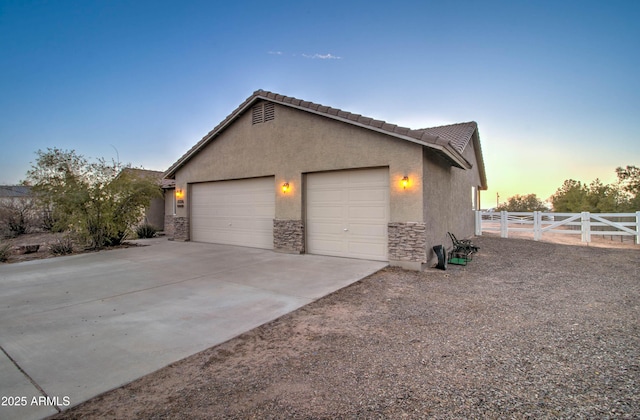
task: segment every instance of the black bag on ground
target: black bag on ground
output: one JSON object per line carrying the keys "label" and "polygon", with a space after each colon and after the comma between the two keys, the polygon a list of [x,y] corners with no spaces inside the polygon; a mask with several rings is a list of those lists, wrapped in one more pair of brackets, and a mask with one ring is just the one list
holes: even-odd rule
{"label": "black bag on ground", "polygon": [[447,261],[446,256],[446,251],[443,246],[444,245],[437,245],[432,247],[438,259],[438,263],[435,268],[446,270]]}

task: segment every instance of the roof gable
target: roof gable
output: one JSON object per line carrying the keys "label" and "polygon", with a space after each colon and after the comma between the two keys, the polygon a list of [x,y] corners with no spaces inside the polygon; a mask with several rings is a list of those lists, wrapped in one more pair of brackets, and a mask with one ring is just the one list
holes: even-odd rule
{"label": "roof gable", "polygon": [[[469,122],[424,129],[413,129],[396,125],[372,118],[311,102],[262,90],[257,90],[212,130],[190,149],[165,172],[164,178],[173,178],[177,170],[185,164],[195,155],[257,102],[263,100],[294,108],[377,132],[418,144],[431,149],[442,155],[454,166],[464,169],[469,169],[473,166],[461,155],[474,136],[477,140],[476,153],[479,153],[479,140],[477,132],[477,123]],[[486,186],[482,157],[480,152],[478,159],[481,178]]]}

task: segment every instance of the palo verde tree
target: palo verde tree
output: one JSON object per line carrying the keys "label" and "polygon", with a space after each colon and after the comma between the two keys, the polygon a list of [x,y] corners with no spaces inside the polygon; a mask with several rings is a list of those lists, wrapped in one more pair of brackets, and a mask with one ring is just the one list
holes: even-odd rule
{"label": "palo verde tree", "polygon": [[116,162],[109,164],[103,159],[92,162],[74,151],[47,148],[47,152],[38,149],[36,161],[28,172],[24,183],[33,186],[33,192],[45,207],[53,211],[53,223],[58,230],[70,230],[78,234],[87,241],[88,246],[96,249],[119,244],[124,240],[130,228],[139,221],[152,198],[161,194],[157,180],[143,177],[137,177],[130,171],[125,170],[129,165],[123,166]]}
{"label": "palo verde tree", "polygon": [[502,204],[495,209],[498,211],[521,212],[544,211],[548,211],[547,206],[534,194],[523,195],[525,196],[517,195],[510,197],[507,202]]}

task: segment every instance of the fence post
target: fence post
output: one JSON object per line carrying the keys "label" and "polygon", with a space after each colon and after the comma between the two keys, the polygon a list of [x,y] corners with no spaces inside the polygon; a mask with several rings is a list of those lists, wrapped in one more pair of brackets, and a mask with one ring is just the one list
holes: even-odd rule
{"label": "fence post", "polygon": [[635,225],[636,231],[636,245],[640,245],[640,211],[637,211],[636,214],[636,227]]}
{"label": "fence post", "polygon": [[475,232],[476,236],[482,236],[482,211],[479,210],[475,212]]}
{"label": "fence post", "polygon": [[542,213],[539,211],[534,211],[533,214],[533,221],[534,239],[535,241],[539,241],[541,237],[541,227]]}
{"label": "fence post", "polygon": [[508,238],[508,215],[507,211],[501,211],[500,214],[500,227],[501,237],[504,238]]}
{"label": "fence post", "polygon": [[582,242],[586,242],[589,243],[591,242],[590,229],[590,213],[588,212],[582,212],[581,215],[581,224]]}

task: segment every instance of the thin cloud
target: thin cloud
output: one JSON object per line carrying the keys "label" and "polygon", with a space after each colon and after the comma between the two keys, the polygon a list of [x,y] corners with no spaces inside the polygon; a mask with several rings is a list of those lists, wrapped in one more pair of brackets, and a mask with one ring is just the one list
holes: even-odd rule
{"label": "thin cloud", "polygon": [[329,53],[327,54],[316,54],[318,53],[311,55],[307,54],[303,54],[303,57],[313,59],[323,59],[321,60],[332,59],[338,60],[342,59],[342,57],[333,55]]}
{"label": "thin cloud", "polygon": [[[332,60],[341,60],[342,57],[334,55],[330,53],[324,54],[306,54],[302,53],[301,56],[308,59]],[[267,54],[271,55],[282,56],[288,55],[281,51],[269,50],[271,51],[267,51]],[[295,54],[291,54],[292,57],[298,57],[301,55]]]}

